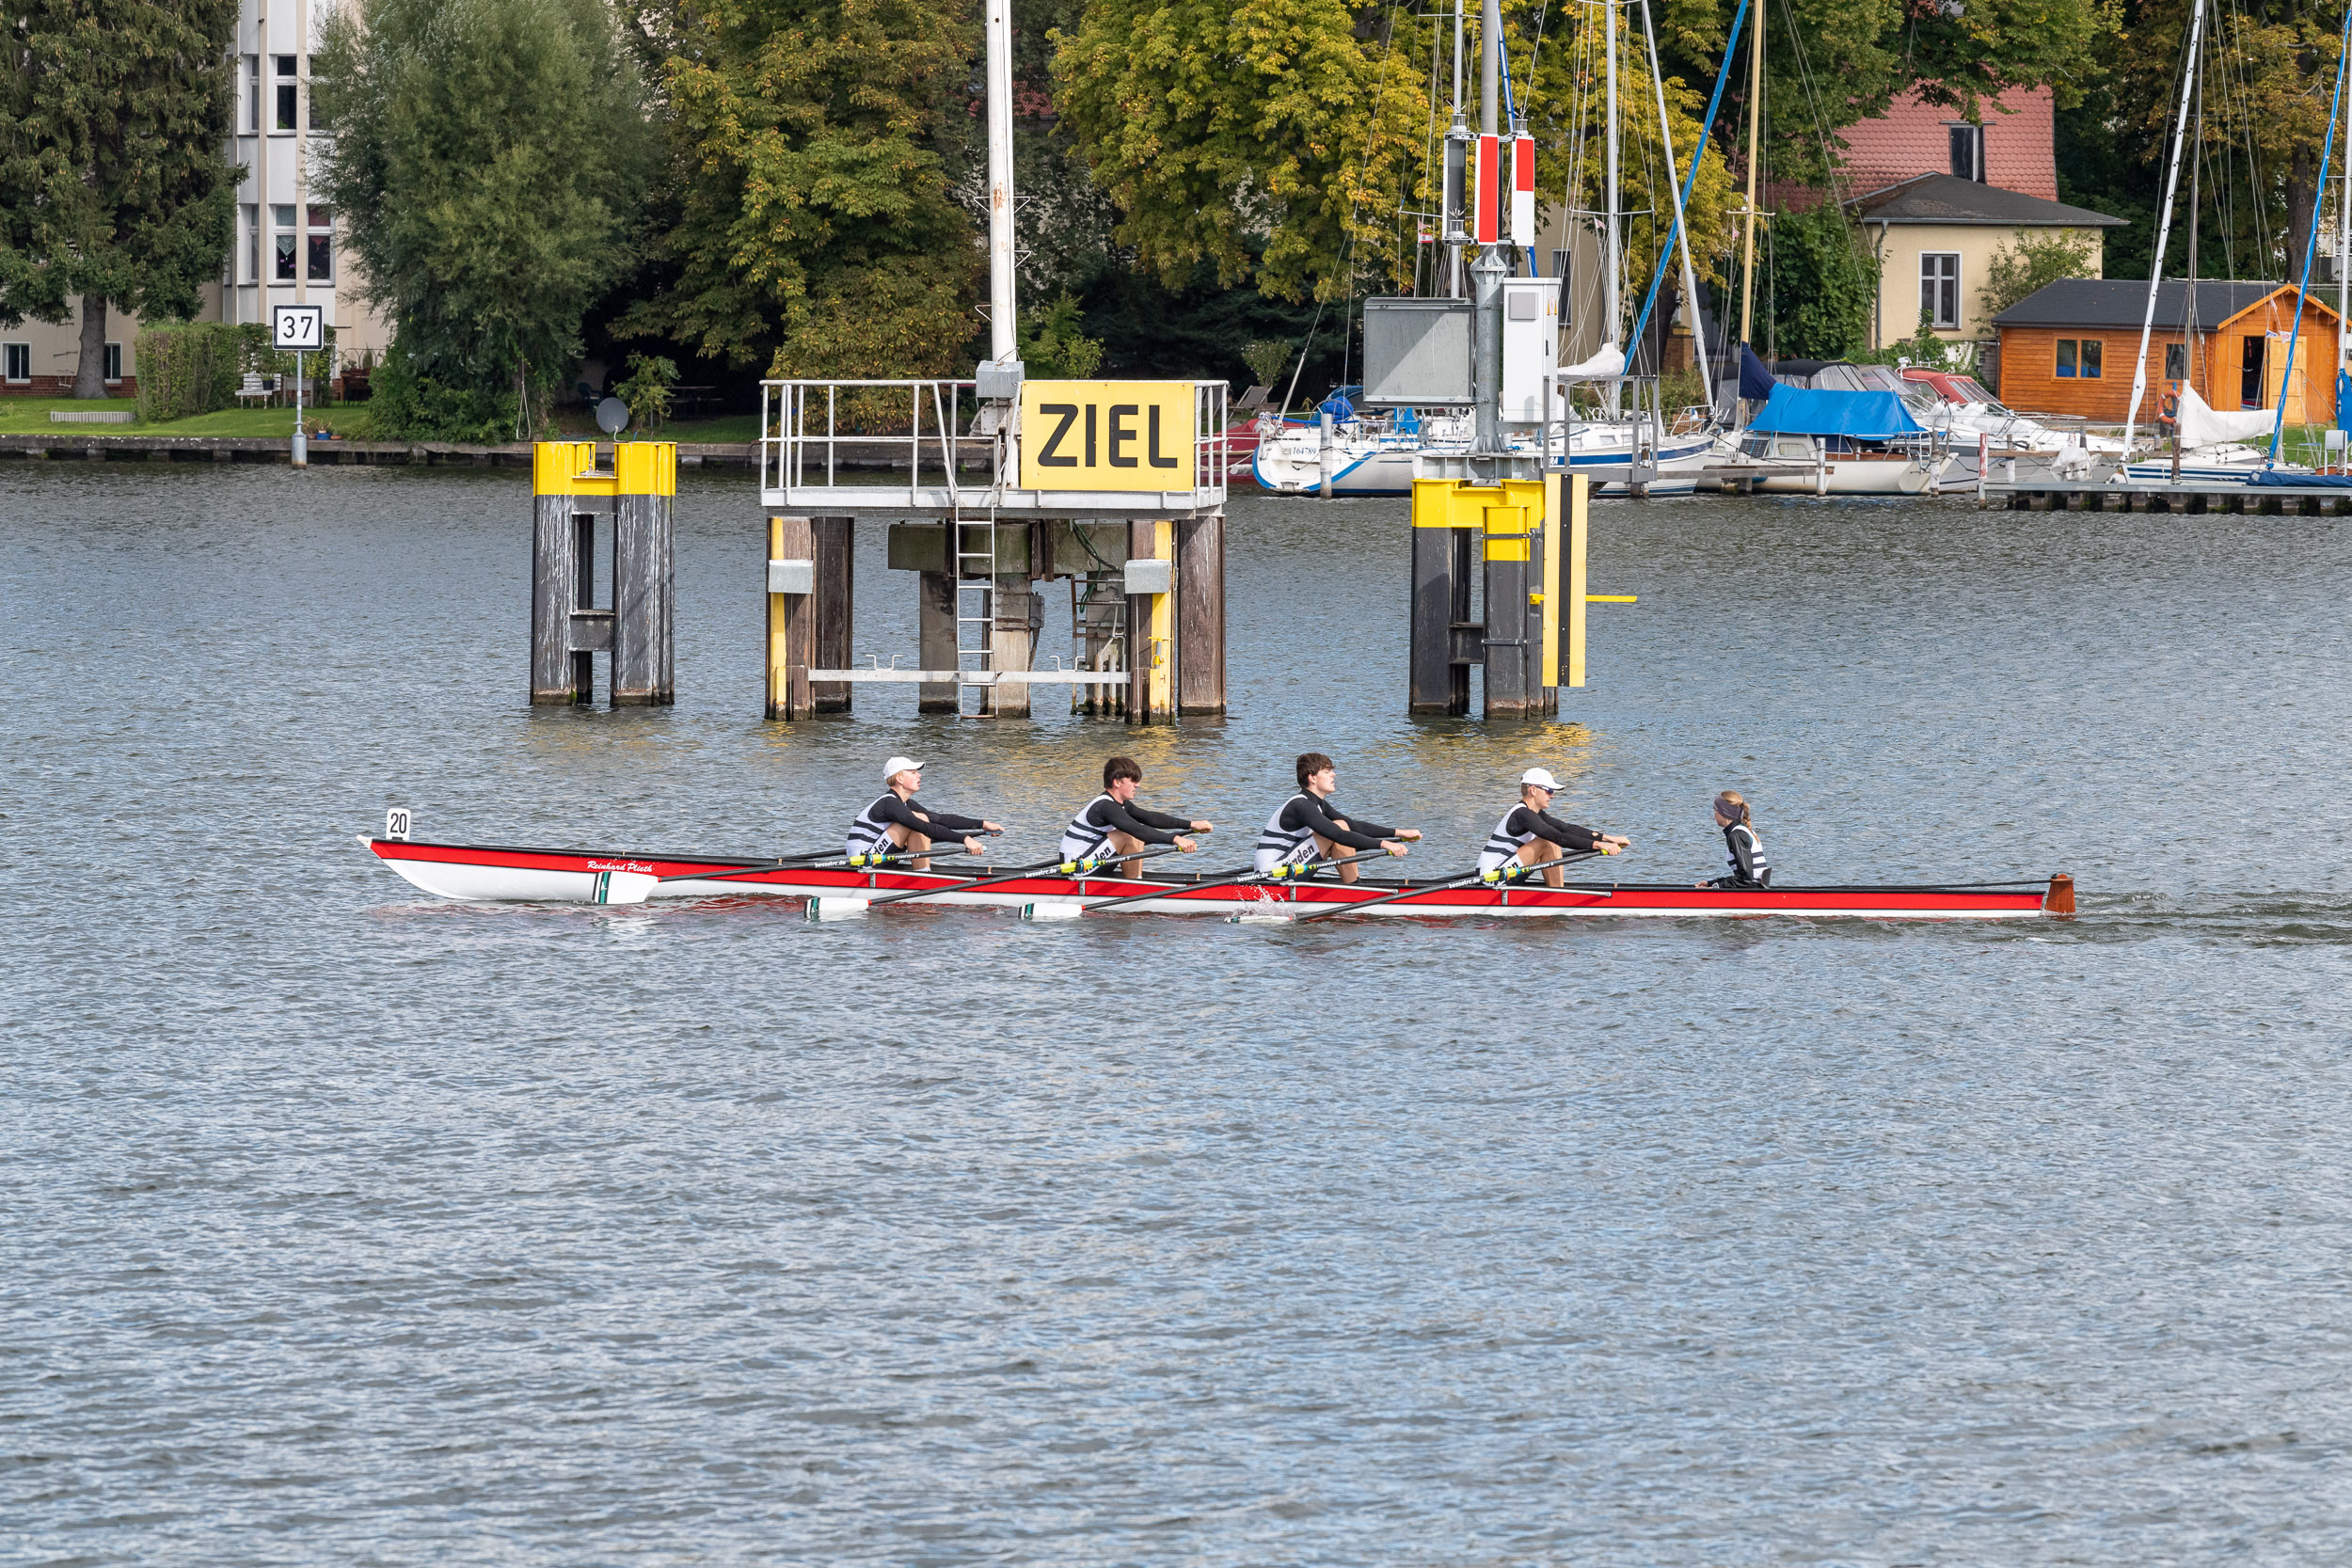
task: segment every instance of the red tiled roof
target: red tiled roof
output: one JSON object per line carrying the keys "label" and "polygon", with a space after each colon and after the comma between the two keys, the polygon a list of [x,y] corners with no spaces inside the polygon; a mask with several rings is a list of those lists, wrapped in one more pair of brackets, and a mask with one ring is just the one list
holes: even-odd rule
{"label": "red tiled roof", "polygon": [[[1856,123],[1840,134],[1848,148],[1842,161],[1846,190],[1857,196],[1924,174],[1952,173],[1947,125],[1963,118],[1955,109],[1923,104],[1915,90],[1899,96],[1883,116]],[[1986,184],[2056,201],[2053,103],[2051,88],[2012,88],[1983,107]]]}

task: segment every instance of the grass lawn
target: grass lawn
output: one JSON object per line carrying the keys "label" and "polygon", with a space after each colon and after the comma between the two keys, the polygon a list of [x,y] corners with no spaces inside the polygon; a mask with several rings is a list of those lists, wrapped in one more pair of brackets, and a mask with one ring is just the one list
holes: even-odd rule
{"label": "grass lawn", "polygon": [[[138,422],[135,399],[84,400],[16,397],[0,397],[0,434],[157,435],[290,439],[294,427],[293,407],[240,407],[159,423]],[[49,419],[52,411],[121,412],[135,415],[131,424],[56,424]],[[331,405],[325,411],[326,422],[342,436],[359,436],[364,433],[362,407]],[[316,428],[314,411],[305,408],[306,419]]]}

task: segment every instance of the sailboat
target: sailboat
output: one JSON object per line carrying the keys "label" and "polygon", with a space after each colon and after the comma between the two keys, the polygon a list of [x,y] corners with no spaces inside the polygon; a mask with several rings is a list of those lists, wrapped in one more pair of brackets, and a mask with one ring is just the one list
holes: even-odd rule
{"label": "sailboat", "polygon": [[[1619,195],[1618,2],[1606,8],[1606,150],[1605,184],[1609,340],[1591,359],[1557,372],[1553,418],[1515,421],[1501,434],[1503,450],[1558,470],[1589,472],[1599,494],[1626,490],[1638,477],[1649,495],[1690,493],[1715,453],[1718,426],[1712,408],[1692,411],[1670,422],[1657,410],[1645,415],[1625,411],[1628,365],[1616,335],[1622,324],[1622,214]],[[1476,418],[1469,408],[1406,409],[1372,415],[1356,408],[1343,390],[1313,418],[1294,422],[1276,415],[1262,421],[1250,471],[1261,486],[1279,494],[1344,497],[1408,495],[1413,478],[1468,456],[1477,445]],[[1684,294],[1696,317],[1697,292],[1682,209],[1691,180],[1678,186],[1669,175],[1675,217],[1667,255],[1680,243]],[[1470,242],[1459,222],[1462,208],[1459,166],[1450,150],[1446,191],[1447,245],[1454,250],[1457,294],[1461,248]],[[1462,103],[1464,25],[1461,0],[1455,0],[1453,127],[1448,148],[1468,140]],[[1647,0],[1643,0],[1645,34],[1667,166],[1677,167]],[[1572,389],[1585,384],[1604,389],[1604,409],[1585,415],[1575,410]],[[1691,168],[1693,181],[1713,103]],[[1737,47],[1738,21],[1725,57]]]}

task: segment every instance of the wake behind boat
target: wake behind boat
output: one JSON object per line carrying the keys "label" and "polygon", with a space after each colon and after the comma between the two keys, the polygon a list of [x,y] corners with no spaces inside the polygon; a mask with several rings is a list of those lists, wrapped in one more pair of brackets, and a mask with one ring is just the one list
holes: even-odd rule
{"label": "wake behind boat", "polygon": [[1362,904],[1364,917],[1470,918],[1578,916],[1800,916],[1883,919],[2014,919],[2074,914],[2074,887],[2070,878],[2000,884],[1708,888],[1668,883],[1571,882],[1557,890],[1545,885],[1451,886],[1447,879],[1341,881],[1272,877],[1234,885],[1216,872],[1178,873],[1154,869],[1140,877],[1067,875],[1052,870],[975,888],[990,872],[779,864],[769,859],[434,843],[361,834],[359,843],[391,870],[425,893],[453,900],[592,903],[751,896],[865,901],[896,893],[925,892],[925,903],[1077,914],[1091,905],[1127,898],[1120,912],[1243,917],[1339,911]]}

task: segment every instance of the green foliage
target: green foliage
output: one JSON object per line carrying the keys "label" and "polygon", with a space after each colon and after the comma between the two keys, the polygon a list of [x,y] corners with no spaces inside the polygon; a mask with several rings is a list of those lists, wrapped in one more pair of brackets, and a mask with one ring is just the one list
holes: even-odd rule
{"label": "green foliage", "polygon": [[1290,364],[1295,345],[1287,340],[1265,340],[1249,342],[1241,349],[1241,356],[1250,372],[1253,384],[1272,388]]}
{"label": "green foliage", "polygon": [[236,325],[211,323],[172,325],[143,329],[135,341],[138,420],[152,423],[211,412],[230,405],[243,372],[246,348],[245,335]]}
{"label": "green foliage", "polygon": [[2092,277],[2095,263],[2093,241],[2088,236],[2069,230],[2020,231],[2010,245],[1999,250],[1986,266],[1979,302],[1988,320],[2011,307],[2052,281]]}
{"label": "green foliage", "polygon": [[[218,278],[231,232],[236,172],[223,155],[232,119],[231,55],[238,8],[235,0],[14,0],[5,16],[9,69],[0,75],[0,323],[64,320],[72,298],[163,318],[192,316],[200,305],[200,285]],[[86,345],[80,377],[95,389],[103,372]]]}
{"label": "green foliage", "polygon": [[[556,384],[578,356],[582,314],[628,260],[628,230],[651,170],[651,139],[642,113],[642,86],[603,0],[358,0],[329,13],[313,63],[315,101],[337,133],[320,150],[317,188],[342,212],[368,296],[394,319],[404,353],[393,356],[395,426],[411,418],[432,427],[472,424],[474,411],[503,396],[512,415],[519,386]],[[380,380],[374,397],[378,428],[386,419]]]}
{"label": "green foliage", "polygon": [[1770,302],[1771,335],[1760,350],[1775,357],[1835,359],[1852,357],[1867,348],[1875,290],[1872,261],[1861,236],[1835,203],[1824,202],[1808,211],[1787,211],[1772,219],[1767,231],[1763,271]]}
{"label": "green foliage", "polygon": [[667,356],[631,355],[628,362],[628,375],[615,384],[613,390],[629,410],[632,425],[643,434],[657,433],[667,420],[671,410],[672,389],[680,378],[676,362]]}
{"label": "green foliage", "polygon": [[518,397],[515,392],[448,385],[421,371],[419,358],[406,350],[404,332],[393,343],[372,376],[368,416],[370,432],[385,438],[434,440],[480,445],[501,444],[510,438],[518,420]]}
{"label": "green foliage", "polygon": [[1104,348],[1099,341],[1085,337],[1079,299],[1066,291],[1048,306],[1024,311],[1016,338],[1027,375],[1042,378],[1085,378],[1092,375],[1102,362]]}
{"label": "green foliage", "polygon": [[631,24],[658,67],[666,104],[671,220],[655,246],[668,278],[626,313],[620,332],[668,336],[737,367],[769,361],[772,374],[887,377],[945,374],[966,364],[981,257],[970,214],[953,199],[943,152],[949,116],[963,114],[977,35],[970,0],[723,0],[717,4],[635,0]]}
{"label": "green foliage", "polygon": [[1957,369],[1952,346],[1936,334],[1930,312],[1923,307],[1913,336],[1877,350],[1860,350],[1846,356],[1857,363],[1919,367],[1940,371]]}

